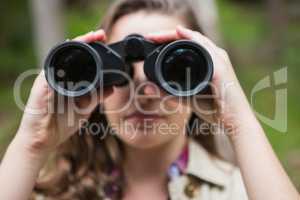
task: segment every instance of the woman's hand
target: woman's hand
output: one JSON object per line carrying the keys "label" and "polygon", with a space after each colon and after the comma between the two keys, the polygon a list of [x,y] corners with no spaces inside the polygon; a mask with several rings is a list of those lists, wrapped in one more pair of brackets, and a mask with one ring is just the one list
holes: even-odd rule
{"label": "woman's hand", "polygon": [[225,50],[218,47],[211,41],[200,33],[179,26],[176,31],[168,31],[150,34],[146,36],[146,38],[158,43],[162,43],[182,39],[187,39],[196,42],[205,48],[210,54],[213,60],[214,66],[214,72],[211,84],[212,95],[197,95],[191,105],[193,107],[193,111],[199,116],[210,123],[216,123],[226,128],[228,134],[234,135],[241,126],[240,119],[241,117],[245,117],[244,113],[251,113],[251,110],[243,91],[236,76],[228,55]]}
{"label": "woman's hand", "polygon": [[[22,120],[15,139],[19,141],[19,144],[23,144],[26,150],[28,150],[32,153],[37,154],[48,152],[50,152],[76,132],[85,120],[87,120],[91,113],[100,102],[100,99],[103,99],[111,93],[113,89],[107,89],[100,95],[98,90],[87,96],[72,98],[65,98],[56,94],[52,88],[50,88],[45,78],[43,70],[36,79],[33,86],[26,106]],[[96,32],[92,32],[76,38],[74,40],[88,43],[96,41],[105,42],[106,37],[103,29]]]}

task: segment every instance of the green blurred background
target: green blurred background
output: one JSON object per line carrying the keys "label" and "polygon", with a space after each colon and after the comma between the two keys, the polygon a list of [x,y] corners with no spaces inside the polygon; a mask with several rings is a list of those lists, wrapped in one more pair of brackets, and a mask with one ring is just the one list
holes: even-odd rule
{"label": "green blurred background", "polygon": [[[299,101],[300,75],[300,0],[254,0],[217,0],[220,33],[223,39],[223,45],[229,53],[241,83],[249,99],[253,87],[261,79],[286,66],[288,67],[288,84],[282,87],[288,87],[288,128],[287,133],[282,133],[267,125],[263,124],[265,130],[276,152],[300,192],[300,106]],[[35,44],[36,40],[34,32],[34,19],[30,2],[22,0],[11,0],[2,2],[0,9],[0,103],[0,155],[2,155],[17,129],[22,113],[17,107],[14,100],[12,87],[18,75],[26,70],[39,67]],[[110,1],[106,0],[64,0],[62,19],[65,25],[65,38],[72,38],[96,28]],[[271,118],[274,114],[275,100],[274,88],[269,88],[255,99],[254,109]],[[22,87],[22,95],[24,102],[28,96],[33,79],[27,79]]]}

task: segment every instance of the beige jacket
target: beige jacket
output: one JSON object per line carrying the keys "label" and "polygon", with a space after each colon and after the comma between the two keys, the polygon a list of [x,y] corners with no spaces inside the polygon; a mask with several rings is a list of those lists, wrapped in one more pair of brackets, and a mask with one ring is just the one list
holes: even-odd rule
{"label": "beige jacket", "polygon": [[[242,179],[240,173],[238,169],[232,165],[228,163],[212,157],[207,152],[204,148],[193,140],[190,139],[188,149],[189,147],[189,159],[187,168],[185,174],[181,176],[175,177],[168,185],[170,200],[246,200],[248,199]],[[47,200],[42,196],[36,194],[35,199],[38,200]]]}
{"label": "beige jacket", "polygon": [[194,141],[190,139],[189,146],[189,160],[187,168],[185,175],[178,177],[171,181],[168,186],[170,194],[171,200],[186,200],[190,199],[195,200],[246,200],[248,199],[244,185],[240,173],[238,169],[232,165],[228,163],[215,158],[212,158],[203,147]]}

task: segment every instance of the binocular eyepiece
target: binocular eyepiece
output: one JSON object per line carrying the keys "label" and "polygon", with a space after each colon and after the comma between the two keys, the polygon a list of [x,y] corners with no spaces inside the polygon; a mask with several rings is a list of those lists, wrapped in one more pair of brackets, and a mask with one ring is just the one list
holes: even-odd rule
{"label": "binocular eyepiece", "polygon": [[46,59],[44,68],[47,81],[52,88],[61,95],[71,97],[76,97],[84,95],[99,87],[117,86],[126,85],[134,73],[130,63],[144,60],[144,72],[148,79],[156,84],[168,93],[172,95],[186,97],[195,95],[206,91],[213,74],[213,64],[211,56],[203,47],[198,44],[188,40],[180,40],[169,43],[157,44],[147,40],[142,36],[133,34],[127,37],[122,41],[108,45],[103,44],[99,42],[87,43],[72,41],[68,41],[60,44],[52,49]]}

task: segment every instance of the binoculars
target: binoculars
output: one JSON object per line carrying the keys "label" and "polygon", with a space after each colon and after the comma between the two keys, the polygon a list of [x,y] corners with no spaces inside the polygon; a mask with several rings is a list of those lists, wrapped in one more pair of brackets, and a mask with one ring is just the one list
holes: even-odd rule
{"label": "binoculars", "polygon": [[145,39],[142,35],[133,34],[128,36],[122,41],[107,45],[99,42],[86,43],[75,41],[70,41],[64,42],[54,47],[47,56],[44,67],[45,71],[45,75],[49,85],[60,95],[71,97],[78,97],[89,93],[93,90],[101,87],[118,86],[122,86],[127,84],[133,76],[134,71],[132,67],[131,63],[144,60],[144,72],[148,80],[153,82],[166,92],[174,96],[187,97],[206,92],[213,75],[213,62],[211,56],[203,47],[196,43],[189,40],[179,40],[162,44],[157,44]]}

